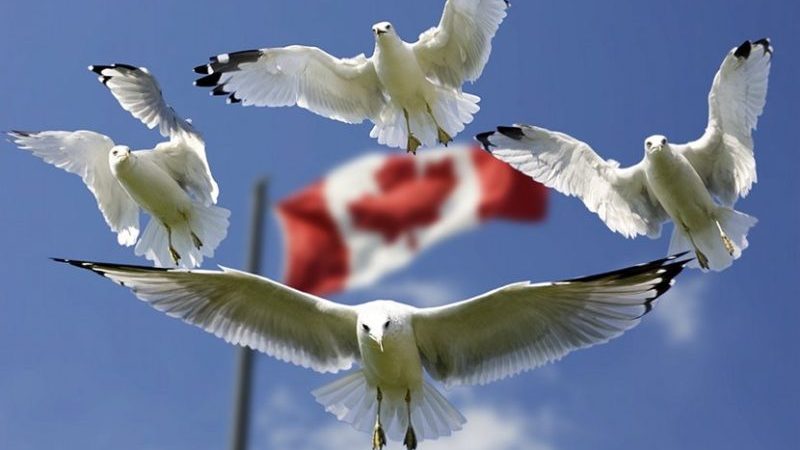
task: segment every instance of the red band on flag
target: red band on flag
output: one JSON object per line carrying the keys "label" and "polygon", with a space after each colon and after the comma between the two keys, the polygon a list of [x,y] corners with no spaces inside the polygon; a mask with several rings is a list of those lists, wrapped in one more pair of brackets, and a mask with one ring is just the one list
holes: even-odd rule
{"label": "red band on flag", "polygon": [[481,196],[478,208],[478,215],[481,221],[492,218],[524,221],[539,220],[545,218],[547,207],[547,188],[534,180],[484,151],[478,149],[472,152],[473,160],[479,179]]}
{"label": "red band on flag", "polygon": [[285,237],[285,282],[290,286],[318,295],[343,290],[348,271],[348,253],[336,225],[328,210],[323,193],[323,182],[319,181],[281,202],[277,207],[277,211],[283,225],[283,233]]}
{"label": "red band on flag", "polygon": [[442,240],[470,229],[478,223],[492,218],[522,221],[538,221],[546,214],[547,188],[478,148],[452,148],[430,150],[416,157],[378,154],[366,155],[339,166],[322,180],[281,202],[277,209],[282,222],[286,251],[286,284],[301,290],[320,295],[366,285],[410,263],[420,252]]}

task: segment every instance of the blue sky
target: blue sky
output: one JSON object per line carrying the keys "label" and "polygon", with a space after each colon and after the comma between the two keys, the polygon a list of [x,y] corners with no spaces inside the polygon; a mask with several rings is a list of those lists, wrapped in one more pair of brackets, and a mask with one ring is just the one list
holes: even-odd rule
{"label": "blue sky", "polygon": [[[639,327],[607,345],[572,354],[555,365],[481,388],[453,389],[447,393],[471,422],[451,440],[423,443],[423,448],[565,449],[786,448],[799,441],[800,369],[797,274],[800,267],[798,153],[791,129],[797,124],[800,74],[797,28],[800,6],[794,1],[595,1],[555,2],[516,0],[494,41],[494,50],[482,78],[464,90],[482,96],[481,109],[460,140],[500,124],[526,121],[587,140],[601,154],[628,164],[640,161],[644,137],[661,132],[678,143],[699,137],[707,122],[706,97],[713,76],[726,52],[744,40],[771,36],[775,49],[767,104],[755,136],[759,183],[736,208],[760,218],[743,257],[724,273],[686,272],[674,290]],[[4,142],[0,147],[2,279],[0,301],[0,447],[12,449],[67,448],[172,449],[221,449],[228,440],[234,349],[210,335],[155,312],[112,283],[48,260],[52,256],[143,264],[130,249],[119,247],[81,181]],[[443,1],[413,0],[398,2],[367,0],[181,2],[29,1],[8,2],[0,19],[0,45],[5,61],[0,77],[0,129],[92,129],[135,148],[149,148],[161,138],[128,115],[86,69],[86,65],[124,62],[147,67],[158,77],[167,100],[205,134],[210,163],[221,188],[221,204],[233,211],[229,235],[208,265],[242,266],[244,259],[250,183],[261,175],[271,176],[271,197],[277,200],[319,178],[326,170],[377,146],[368,136],[370,125],[343,125],[298,109],[243,108],[229,105],[192,86],[192,68],[218,52],[294,44],[319,45],[338,57],[372,52],[371,24],[389,19],[408,42],[438,21]],[[461,299],[513,281],[559,279],[606,270],[659,257],[667,250],[668,238],[627,240],[611,232],[577,200],[553,194],[548,221],[534,226],[495,222],[426,251],[412,266],[367,289],[337,296],[338,301],[354,303],[381,297],[429,304]],[[308,391],[333,379],[261,356],[257,361],[253,449],[368,448],[369,440],[323,412]],[[282,248],[275,221],[271,217],[265,242],[266,274],[280,279]]]}

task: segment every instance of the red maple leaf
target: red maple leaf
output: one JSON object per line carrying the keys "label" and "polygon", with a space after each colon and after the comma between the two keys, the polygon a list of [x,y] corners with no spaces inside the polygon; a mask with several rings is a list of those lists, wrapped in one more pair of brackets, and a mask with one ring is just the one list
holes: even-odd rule
{"label": "red maple leaf", "polygon": [[428,226],[439,220],[441,208],[456,186],[457,182],[453,161],[449,158],[427,164],[419,174],[413,157],[394,156],[388,158],[380,169],[374,175],[380,190],[379,194],[368,194],[349,204],[348,209],[353,219],[354,228],[362,230],[376,232],[382,235],[386,242],[391,243],[403,235],[407,237],[409,247],[416,248],[417,244],[414,233],[415,229]]}

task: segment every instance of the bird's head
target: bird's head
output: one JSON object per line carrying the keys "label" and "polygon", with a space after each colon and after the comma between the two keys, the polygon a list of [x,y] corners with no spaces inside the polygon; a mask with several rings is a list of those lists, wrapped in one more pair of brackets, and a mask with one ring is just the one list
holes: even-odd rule
{"label": "bird's head", "polygon": [[383,301],[372,302],[369,308],[363,310],[359,315],[357,323],[359,337],[363,337],[367,341],[373,341],[377,344],[381,351],[383,351],[385,341],[390,340],[393,335],[401,333],[405,325],[402,315],[395,311],[391,307],[393,302]]}
{"label": "bird's head", "polygon": [[386,36],[395,35],[395,31],[393,25],[389,22],[380,22],[373,25],[372,30],[376,40],[381,39]]}
{"label": "bird's head", "polygon": [[646,155],[652,154],[668,146],[668,142],[665,136],[661,135],[654,135],[647,138],[644,144]]}
{"label": "bird's head", "polygon": [[131,159],[132,155],[130,148],[126,146],[122,145],[115,145],[109,152],[109,161],[112,166],[116,166]]}

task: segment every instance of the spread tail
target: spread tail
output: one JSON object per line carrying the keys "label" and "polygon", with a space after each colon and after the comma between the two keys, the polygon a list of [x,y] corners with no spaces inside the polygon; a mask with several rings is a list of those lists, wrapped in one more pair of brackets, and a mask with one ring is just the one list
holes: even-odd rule
{"label": "spread tail", "polygon": [[[377,408],[377,392],[376,387],[368,385],[362,371],[357,371],[311,392],[317,401],[340,420],[350,424],[359,431],[371,432],[375,423]],[[411,394],[411,420],[418,439],[435,439],[440,436],[448,436],[453,432],[461,429],[466,420],[433,386],[423,382],[421,388]],[[405,392],[386,390],[382,390],[383,398],[381,405],[381,420],[388,439],[402,442],[408,426],[405,399]]]}
{"label": "spread tail", "polygon": [[192,211],[188,216],[188,221],[170,225],[172,247],[180,258],[176,265],[169,248],[169,239],[167,227],[159,220],[152,217],[135,248],[135,254],[153,261],[156,267],[172,267],[193,268],[201,265],[204,257],[212,257],[216,248],[227,234],[229,211],[221,207],[198,204],[194,204]]}
{"label": "spread tail", "polygon": [[[480,97],[449,88],[436,87],[434,97],[429,99],[430,113],[423,101],[415,107],[408,110],[410,127],[413,134],[426,146],[437,146],[438,136],[437,123],[450,137],[454,137],[466,127],[464,126],[473,120],[473,115],[480,109],[478,105]],[[402,148],[406,146],[408,137],[406,123],[403,109],[398,105],[390,103],[385,106],[371,131],[370,136],[377,139],[379,143],[392,147]]]}
{"label": "spread tail", "polygon": [[[748,246],[747,236],[749,229],[757,223],[756,218],[724,206],[718,206],[715,215],[725,233],[732,242],[734,251],[732,255],[728,252],[715,223],[711,221],[702,229],[692,231],[692,236],[696,245],[707,257],[710,270],[721,271],[730,266],[734,260],[739,258],[741,254]],[[668,254],[673,254],[685,251],[695,252],[689,239],[680,227],[676,226],[673,231]],[[695,259],[689,263],[687,267],[700,268],[699,261]]]}

